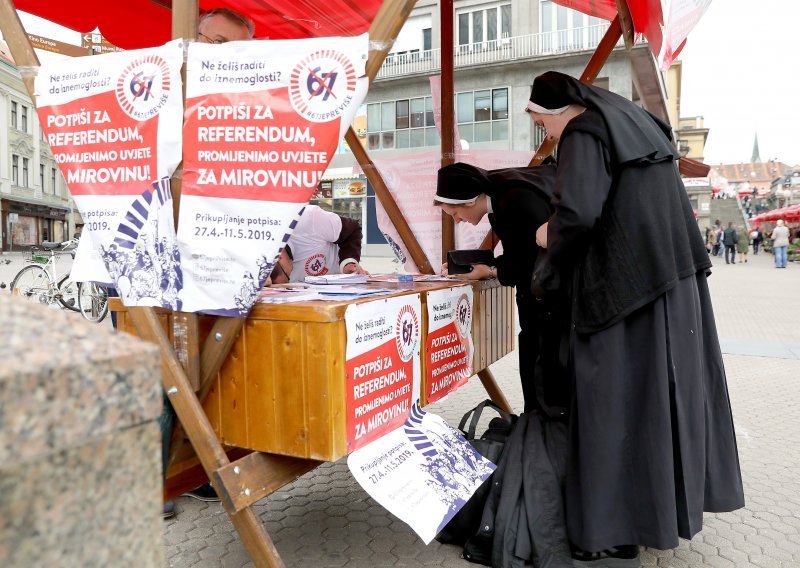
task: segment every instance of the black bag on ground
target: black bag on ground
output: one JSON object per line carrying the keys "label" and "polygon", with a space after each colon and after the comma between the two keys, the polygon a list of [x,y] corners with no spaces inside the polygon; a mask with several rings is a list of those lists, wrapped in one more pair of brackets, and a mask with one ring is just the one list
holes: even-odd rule
{"label": "black bag on ground", "polygon": [[[466,413],[461,420],[458,427],[467,440],[479,454],[496,464],[500,458],[507,438],[516,419],[515,415],[509,414],[487,399]],[[469,500],[440,532],[436,537],[438,541],[447,544],[462,545],[478,531],[485,503],[492,479],[491,475],[476,491]],[[479,439],[475,437],[477,425],[486,406],[494,410],[500,415],[490,421],[487,429]],[[469,420],[469,428],[464,429]]]}

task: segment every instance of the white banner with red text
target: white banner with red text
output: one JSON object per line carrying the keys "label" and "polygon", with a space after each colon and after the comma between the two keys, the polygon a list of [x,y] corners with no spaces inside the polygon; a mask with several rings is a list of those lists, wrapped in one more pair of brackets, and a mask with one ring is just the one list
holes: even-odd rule
{"label": "white banner with red text", "polygon": [[182,256],[184,310],[236,316],[247,315],[279,252],[289,239],[301,211],[315,191],[321,176],[368,90],[365,66],[368,50],[368,35],[297,40],[232,42],[221,45],[194,43],[188,47],[184,133],[184,167],[178,237]]}
{"label": "white banner with red text", "polygon": [[346,375],[347,448],[349,452],[364,446],[403,424],[413,403],[419,400],[420,392],[420,347],[422,331],[421,299],[418,293],[347,306],[345,317],[347,336],[345,369]]}
{"label": "white banner with red text", "polygon": [[180,310],[178,295],[181,285],[180,261],[175,236],[169,180],[181,158],[182,86],[180,72],[183,60],[183,45],[180,40],[156,48],[104,54],[99,56],[60,60],[42,65],[35,80],[37,106],[43,132],[84,221],[80,243],[71,274],[74,281],[93,281],[117,286],[126,305],[162,306]]}
{"label": "white banner with red text", "polygon": [[440,400],[466,383],[473,374],[473,362],[474,348],[472,339],[473,289],[469,285],[429,291],[426,296],[428,330],[425,349],[425,392],[427,404]]}

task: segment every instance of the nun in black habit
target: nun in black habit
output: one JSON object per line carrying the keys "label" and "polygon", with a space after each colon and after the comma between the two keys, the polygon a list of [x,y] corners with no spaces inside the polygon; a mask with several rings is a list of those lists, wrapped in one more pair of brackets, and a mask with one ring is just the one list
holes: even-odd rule
{"label": "nun in black habit", "polygon": [[[458,222],[468,222],[476,226],[487,214],[491,225],[503,245],[503,254],[495,259],[496,267],[479,264],[474,265],[471,272],[462,276],[468,279],[497,278],[504,286],[515,286],[520,326],[518,348],[525,412],[536,409],[548,415],[563,415],[570,399],[570,384],[566,372],[566,363],[559,360],[559,346],[566,309],[565,297],[557,294],[543,300],[534,299],[530,291],[531,277],[539,248],[536,244],[536,229],[550,217],[553,211],[550,203],[556,171],[555,163],[549,162],[534,168],[510,168],[487,171],[465,163],[457,163],[440,168],[435,203]],[[547,357],[539,359],[539,352],[548,353]],[[539,333],[545,327],[549,333]]]}
{"label": "nun in black habit", "polygon": [[702,529],[703,512],[731,511],[744,506],[743,490],[726,380],[706,279],[711,265],[675,162],[679,158],[670,139],[670,127],[620,96],[554,71],[536,77],[527,109],[534,121],[559,141],[553,217],[537,231],[537,242],[547,249],[553,265],[572,272],[573,326],[571,348],[574,394],[570,418],[570,453],[567,473],[566,514],[569,536],[579,556],[592,561],[618,545],[644,545],[662,549],[677,547],[679,537],[689,539]]}

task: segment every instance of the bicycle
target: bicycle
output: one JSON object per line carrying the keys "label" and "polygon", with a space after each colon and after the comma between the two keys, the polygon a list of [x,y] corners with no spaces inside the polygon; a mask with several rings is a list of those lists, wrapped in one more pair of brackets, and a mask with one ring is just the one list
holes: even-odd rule
{"label": "bicycle", "polygon": [[72,250],[76,245],[75,239],[61,243],[53,242],[43,242],[41,248],[35,247],[25,252],[25,261],[29,263],[16,274],[10,286],[12,294],[30,301],[37,301],[42,304],[49,305],[58,304],[62,307],[74,311],[78,311],[78,284],[71,280],[69,273],[59,277],[57,267],[57,259],[66,254],[74,257]]}
{"label": "bicycle", "polygon": [[86,320],[95,323],[101,322],[108,315],[108,292],[106,288],[92,282],[80,282],[77,288],[77,309]]}

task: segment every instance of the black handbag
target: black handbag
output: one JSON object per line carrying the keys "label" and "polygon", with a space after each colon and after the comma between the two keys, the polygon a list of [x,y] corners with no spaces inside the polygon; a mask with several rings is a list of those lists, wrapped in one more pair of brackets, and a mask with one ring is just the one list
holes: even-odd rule
{"label": "black handbag", "polygon": [[492,250],[486,249],[468,249],[464,250],[452,250],[447,253],[447,266],[448,274],[462,274],[471,272],[473,265],[477,264],[481,264],[489,266],[495,266],[495,258]]}
{"label": "black handbag", "polygon": [[[463,415],[458,427],[469,443],[484,457],[496,464],[500,458],[507,438],[517,417],[506,412],[491,401],[487,399]],[[478,532],[484,507],[489,491],[492,477],[490,476],[476,491],[469,500],[444,527],[436,537],[439,542],[449,544],[464,545],[467,540]],[[488,406],[500,415],[490,421],[487,429],[479,439],[475,437],[477,426],[483,412]],[[469,420],[469,428],[464,429]]]}

